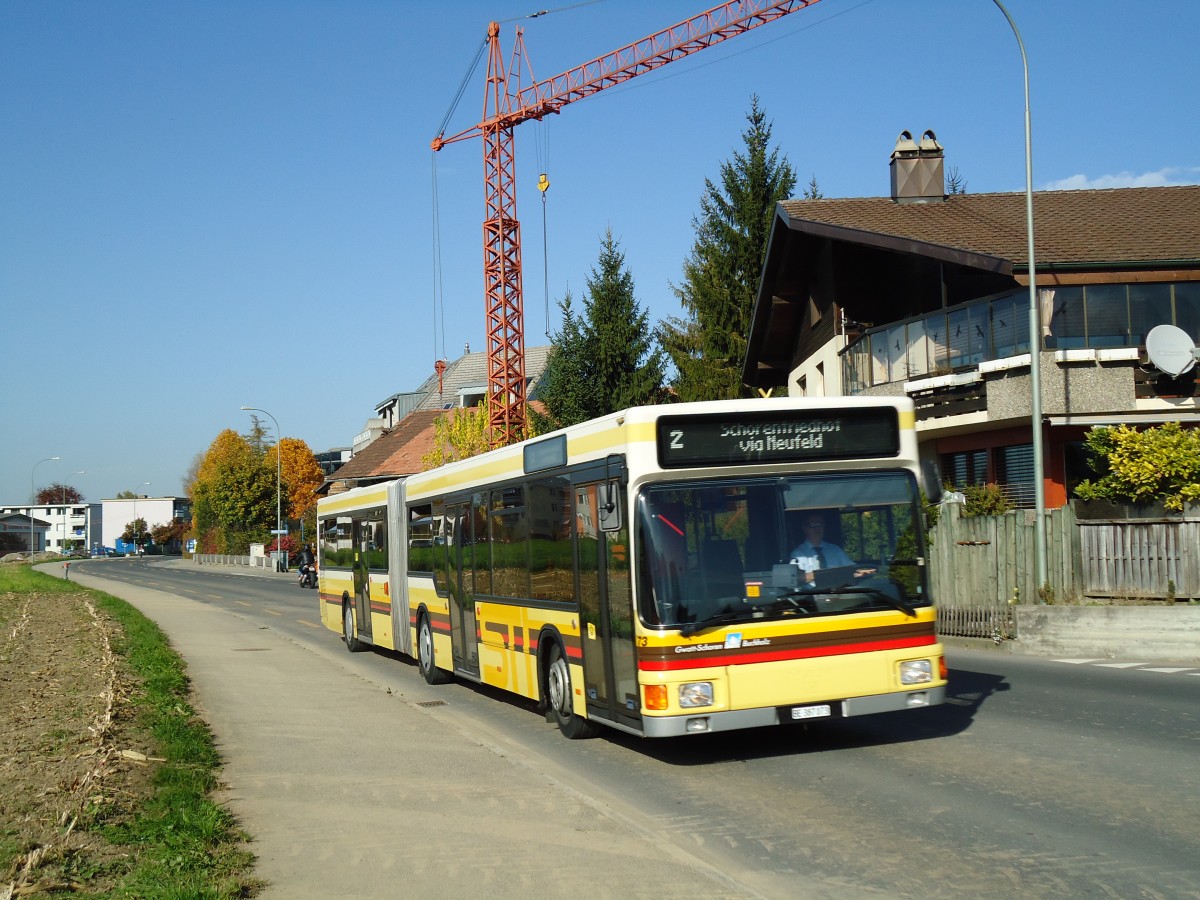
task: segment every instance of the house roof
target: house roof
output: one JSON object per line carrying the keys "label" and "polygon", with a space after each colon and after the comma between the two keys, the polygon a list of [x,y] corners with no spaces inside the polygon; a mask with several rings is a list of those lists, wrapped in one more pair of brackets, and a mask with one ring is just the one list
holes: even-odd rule
{"label": "house roof", "polygon": [[[1147,263],[1200,263],[1200,186],[1159,187],[1035,192],[1034,202],[1035,262],[1038,267],[1059,265],[1116,267]],[[929,249],[943,247],[1010,261],[1016,269],[1028,269],[1025,193],[953,194],[941,202],[900,204],[886,197],[824,200],[787,200],[779,205],[791,229],[857,242],[856,231],[927,245]]]}
{"label": "house roof", "polygon": [[[807,312],[808,303],[835,304],[853,321],[880,322],[938,306],[950,306],[1018,287],[1029,268],[1025,197],[1023,193],[957,194],[931,203],[899,203],[888,197],[782,201],[777,207],[758,295],[749,328],[742,380],[751,387],[780,386],[800,355],[813,349],[800,343],[826,340],[825,326]],[[1040,281],[1102,277],[1123,271],[1200,272],[1200,186],[1035,192],[1034,201],[1035,259]]]}
{"label": "house roof", "polygon": [[[460,391],[476,388],[481,394],[486,392],[487,378],[487,353],[477,352],[467,354],[450,363],[443,374],[439,393],[437,374],[432,375],[412,394],[425,394],[423,400],[401,418],[393,428],[387,430],[328,477],[321,490],[326,492],[335,483],[376,481],[413,474],[423,470],[421,458],[434,447],[435,421],[448,407],[458,407]],[[550,346],[525,348],[525,369],[532,397],[545,368]],[[528,405],[536,410],[541,408],[536,401],[529,399]]]}
{"label": "house roof", "polygon": [[50,523],[23,513],[10,513],[8,514],[0,515],[0,523],[3,523],[7,530],[11,530],[12,526],[18,526],[22,529],[28,531],[31,525],[36,528],[41,529],[48,529],[52,526]]}
{"label": "house roof", "polygon": [[[424,399],[413,408],[416,410],[442,410],[448,405],[458,405],[459,391],[475,388],[481,393],[485,392],[488,379],[488,367],[487,354],[481,351],[467,354],[449,363],[441,379],[441,392],[438,388],[439,382],[436,372],[429,376],[414,393],[424,395]],[[529,396],[533,395],[544,371],[551,346],[525,347],[524,356],[524,365],[526,376],[530,383]]]}
{"label": "house roof", "polygon": [[434,424],[441,410],[415,410],[340,467],[328,480],[332,482],[398,477],[413,474],[422,470],[421,457],[434,446]]}

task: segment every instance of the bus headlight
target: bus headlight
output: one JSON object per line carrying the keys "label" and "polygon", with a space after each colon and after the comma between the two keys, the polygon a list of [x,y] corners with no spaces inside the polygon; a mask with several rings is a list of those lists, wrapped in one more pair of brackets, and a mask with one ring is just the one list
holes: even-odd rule
{"label": "bus headlight", "polygon": [[681,708],[692,708],[713,706],[713,687],[711,682],[693,682],[680,685],[679,690],[679,704]]}
{"label": "bus headlight", "polygon": [[932,681],[932,668],[931,661],[927,659],[905,661],[900,663],[900,680],[902,684],[907,685],[927,683]]}

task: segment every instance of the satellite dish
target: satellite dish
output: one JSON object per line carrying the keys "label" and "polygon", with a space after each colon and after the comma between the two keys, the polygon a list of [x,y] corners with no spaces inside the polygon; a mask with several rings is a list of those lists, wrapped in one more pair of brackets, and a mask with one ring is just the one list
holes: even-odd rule
{"label": "satellite dish", "polygon": [[1183,329],[1167,324],[1160,324],[1151,329],[1146,337],[1146,349],[1150,362],[1166,374],[1177,377],[1191,370],[1195,365],[1197,357],[1197,350],[1191,338]]}

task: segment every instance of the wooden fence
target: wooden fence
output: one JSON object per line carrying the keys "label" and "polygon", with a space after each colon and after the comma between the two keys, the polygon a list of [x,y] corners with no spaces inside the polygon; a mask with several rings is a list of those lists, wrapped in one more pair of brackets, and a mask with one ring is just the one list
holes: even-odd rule
{"label": "wooden fence", "polygon": [[1200,520],[1080,521],[1081,563],[1086,596],[1097,597],[1140,599],[1154,598],[1169,599],[1200,597]]}
{"label": "wooden fence", "polygon": [[[1194,518],[1092,519],[1078,517],[1074,503],[1046,512],[1047,576],[1049,591],[1045,599],[1055,603],[1076,603],[1088,598],[1173,600],[1200,597],[1200,521]],[[962,517],[960,504],[945,504],[937,525],[932,529],[929,556],[931,587],[939,609],[939,631],[948,635],[992,638],[997,641],[1017,636],[1012,606],[1039,602],[1035,552],[1036,531],[1033,510],[1016,510],[997,516]]]}

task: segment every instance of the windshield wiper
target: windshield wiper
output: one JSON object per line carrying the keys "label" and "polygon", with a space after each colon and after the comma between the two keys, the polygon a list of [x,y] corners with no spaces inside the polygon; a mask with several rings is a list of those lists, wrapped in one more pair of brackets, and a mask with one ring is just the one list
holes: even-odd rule
{"label": "windshield wiper", "polygon": [[787,613],[794,612],[808,614],[816,610],[801,604],[796,597],[811,597],[811,590],[796,589],[788,592],[766,605],[756,605],[748,609],[727,609],[703,620],[683,625],[680,629],[680,634],[686,637],[715,626],[731,622],[763,619],[769,614]]}
{"label": "windshield wiper", "polygon": [[887,592],[878,588],[865,586],[842,585],[836,588],[821,590],[816,593],[829,595],[865,594],[874,598],[881,599],[892,607],[905,613],[910,616],[916,616],[916,608],[898,597],[893,596]]}
{"label": "windshield wiper", "polygon": [[700,621],[685,624],[679,628],[681,636],[687,637],[717,625],[739,620],[746,616],[748,612],[751,612],[750,618],[754,617],[753,612],[746,610],[739,610],[728,609]]}

